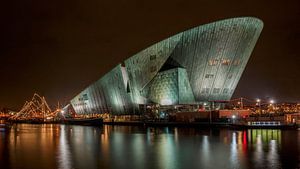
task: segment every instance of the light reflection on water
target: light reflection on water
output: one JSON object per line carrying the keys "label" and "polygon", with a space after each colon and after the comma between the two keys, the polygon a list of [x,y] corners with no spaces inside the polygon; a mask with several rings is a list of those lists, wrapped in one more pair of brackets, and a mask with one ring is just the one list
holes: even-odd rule
{"label": "light reflection on water", "polygon": [[251,130],[207,129],[185,128],[163,128],[119,126],[106,126],[100,127],[56,125],[40,125],[21,124],[13,126],[8,132],[0,132],[0,162],[1,168],[14,169],[56,169],[65,169],[72,168],[76,169],[117,168],[146,168],[169,169],[192,168],[220,168],[224,169],[229,168],[296,168],[300,166],[300,131],[255,129]]}
{"label": "light reflection on water", "polygon": [[67,141],[66,128],[63,124],[61,127],[61,129],[59,143],[58,158],[57,156],[58,168],[61,169],[65,169],[72,168],[71,165],[71,155],[68,142]]}

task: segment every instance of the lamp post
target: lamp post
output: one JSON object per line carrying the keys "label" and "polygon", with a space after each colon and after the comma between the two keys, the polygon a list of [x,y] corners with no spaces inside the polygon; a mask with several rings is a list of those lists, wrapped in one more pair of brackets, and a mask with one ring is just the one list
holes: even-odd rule
{"label": "lamp post", "polygon": [[258,99],[256,101],[259,107],[259,115],[261,115],[261,101],[262,100]]}
{"label": "lamp post", "polygon": [[234,124],[235,123],[236,115],[232,115],[232,123]]}
{"label": "lamp post", "polygon": [[274,99],[270,100],[270,106],[272,109],[273,112],[274,110],[274,105],[275,101],[273,100]]}

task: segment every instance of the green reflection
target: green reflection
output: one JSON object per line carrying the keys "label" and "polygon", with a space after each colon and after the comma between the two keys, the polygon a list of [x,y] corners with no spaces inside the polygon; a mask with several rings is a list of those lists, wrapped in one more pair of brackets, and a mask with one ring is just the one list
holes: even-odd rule
{"label": "green reflection", "polygon": [[[281,130],[277,129],[249,129],[248,132],[248,141],[253,143],[256,144],[259,137],[260,140],[261,138],[262,143],[268,143],[272,140],[276,140],[280,145],[281,141]],[[250,141],[249,139],[250,137]]]}

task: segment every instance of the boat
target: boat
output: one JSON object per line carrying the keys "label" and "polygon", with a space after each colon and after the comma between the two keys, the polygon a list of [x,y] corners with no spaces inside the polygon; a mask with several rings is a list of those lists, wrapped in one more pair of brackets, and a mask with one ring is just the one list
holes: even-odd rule
{"label": "boat", "polygon": [[277,124],[270,122],[259,122],[261,123],[251,124],[231,124],[230,126],[234,128],[239,128],[256,129],[297,129],[297,125],[293,124],[283,124],[277,123]]}
{"label": "boat", "polygon": [[103,123],[103,119],[101,118],[67,118],[63,120],[64,125],[65,124],[78,125],[92,125],[96,126],[104,124]]}

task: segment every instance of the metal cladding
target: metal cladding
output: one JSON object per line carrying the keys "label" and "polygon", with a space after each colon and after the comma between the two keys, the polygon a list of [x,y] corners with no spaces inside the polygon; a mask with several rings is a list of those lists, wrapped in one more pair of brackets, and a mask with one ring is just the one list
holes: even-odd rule
{"label": "metal cladding", "polygon": [[71,103],[77,113],[102,113],[107,112],[115,114],[130,114],[139,112],[138,110],[139,104],[146,104],[150,102],[161,104],[183,104],[196,103],[214,100],[229,100],[233,93],[259,36],[263,27],[263,22],[257,18],[249,17],[243,17],[219,21],[194,28],[183,32],[166,39],[153,45],[125,60],[125,68],[118,66],[108,73],[98,81],[86,89],[73,99]]}
{"label": "metal cladding", "polygon": [[195,102],[191,87],[190,86],[186,70],[183,68],[174,68],[165,71],[159,72],[147,85],[142,91],[142,95],[146,98],[151,102],[158,103],[162,105],[167,105],[186,104],[193,103]]}
{"label": "metal cladding", "polygon": [[73,99],[72,98],[71,103],[76,113],[80,114],[101,113],[107,113],[122,114],[132,112],[132,104],[129,93],[127,93],[127,83],[126,76],[122,70],[121,65],[118,65],[108,73],[100,79],[88,87]]}

